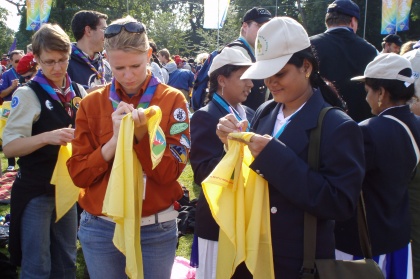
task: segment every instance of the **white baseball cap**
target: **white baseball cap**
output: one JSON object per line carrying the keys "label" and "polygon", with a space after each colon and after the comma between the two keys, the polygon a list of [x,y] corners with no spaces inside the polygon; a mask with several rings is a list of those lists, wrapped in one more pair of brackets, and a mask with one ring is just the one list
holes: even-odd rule
{"label": "white baseball cap", "polygon": [[397,54],[393,53],[387,53],[376,56],[374,60],[368,64],[364,72],[364,75],[351,78],[351,80],[356,81],[365,81],[365,77],[366,78],[386,79],[391,80],[398,80],[410,83],[414,83],[414,78],[405,76],[398,73],[407,68],[412,69],[410,61],[403,57]]}
{"label": "white baseball cap", "polygon": [[209,70],[208,73],[209,76],[214,71],[226,65],[247,66],[248,66],[252,65],[252,61],[247,57],[239,50],[234,48],[228,47],[226,47],[214,58]]}
{"label": "white baseball cap", "polygon": [[244,73],[241,77],[241,79],[263,79],[272,76],[281,70],[291,58],[293,54],[309,47],[310,47],[310,42],[306,31],[303,26],[293,19],[288,17],[276,17],[263,25],[258,31],[255,45],[256,57],[256,62],[248,69]]}

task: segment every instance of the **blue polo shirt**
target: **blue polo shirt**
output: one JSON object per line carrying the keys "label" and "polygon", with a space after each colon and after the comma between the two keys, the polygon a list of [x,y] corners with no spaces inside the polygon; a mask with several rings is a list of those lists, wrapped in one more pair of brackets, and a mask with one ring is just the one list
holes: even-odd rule
{"label": "blue polo shirt", "polygon": [[[3,74],[0,80],[0,93],[4,90],[11,86],[13,80],[15,79],[19,79],[20,78],[20,74],[19,76],[14,69],[15,68],[10,68],[10,69],[3,73]],[[17,88],[16,89],[12,91],[9,95],[4,97],[3,100],[6,101],[11,101],[13,93],[14,93]]]}
{"label": "blue polo shirt", "polygon": [[193,87],[194,78],[194,74],[190,70],[182,69],[177,69],[169,75],[169,80],[167,84],[175,88],[184,90],[189,91],[189,88]]}

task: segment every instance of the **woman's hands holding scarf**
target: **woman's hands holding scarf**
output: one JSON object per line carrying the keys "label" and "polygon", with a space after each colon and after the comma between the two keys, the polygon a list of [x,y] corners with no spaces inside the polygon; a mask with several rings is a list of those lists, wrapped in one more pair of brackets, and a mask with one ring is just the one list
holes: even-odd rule
{"label": "woman's hands holding scarf", "polygon": [[245,131],[248,125],[248,121],[246,120],[238,121],[233,114],[229,114],[219,119],[219,123],[217,124],[216,133],[221,141],[228,147],[228,139],[236,140],[241,142],[247,144],[250,151],[254,158],[258,156],[272,138],[271,136],[267,135],[263,135],[263,136],[256,134],[252,137],[249,142],[229,136],[230,133],[233,133]]}
{"label": "woman's hands holding scarf", "polygon": [[146,115],[143,108],[137,108],[139,109],[134,109],[132,112],[132,118],[134,122],[135,129],[134,130],[134,134],[137,141],[138,142],[142,139],[147,132],[147,119],[156,114],[156,113],[152,108]]}

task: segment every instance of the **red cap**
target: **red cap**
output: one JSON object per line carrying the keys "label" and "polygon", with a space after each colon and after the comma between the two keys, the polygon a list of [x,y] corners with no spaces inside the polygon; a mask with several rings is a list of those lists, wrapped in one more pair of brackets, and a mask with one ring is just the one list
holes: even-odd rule
{"label": "red cap", "polygon": [[36,63],[34,60],[34,55],[30,52],[29,52],[21,58],[17,66],[16,71],[19,75],[22,75],[26,73],[33,68],[36,64]]}
{"label": "red cap", "polygon": [[183,61],[181,57],[179,55],[175,55],[174,58],[175,63],[178,65],[182,63],[183,63]]}

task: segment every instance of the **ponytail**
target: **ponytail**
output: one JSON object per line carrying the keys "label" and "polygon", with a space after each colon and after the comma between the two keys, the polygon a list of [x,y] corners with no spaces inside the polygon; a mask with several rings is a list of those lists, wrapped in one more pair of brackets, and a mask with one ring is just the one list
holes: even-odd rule
{"label": "ponytail", "polygon": [[319,68],[317,59],[316,59],[311,47],[310,47],[293,54],[288,63],[294,65],[299,68],[303,66],[303,63],[305,59],[312,65],[312,70],[311,74],[309,78],[310,83],[313,88],[318,88],[320,91],[325,101],[331,105],[342,109],[347,112],[347,108],[346,104],[343,99],[342,99],[333,85],[319,74]]}
{"label": "ponytail", "polygon": [[310,81],[312,86],[319,89],[325,101],[331,105],[335,107],[341,108],[343,111],[347,112],[347,106],[345,101],[341,98],[333,84],[325,79],[320,75],[318,71],[313,71],[310,77]]}

